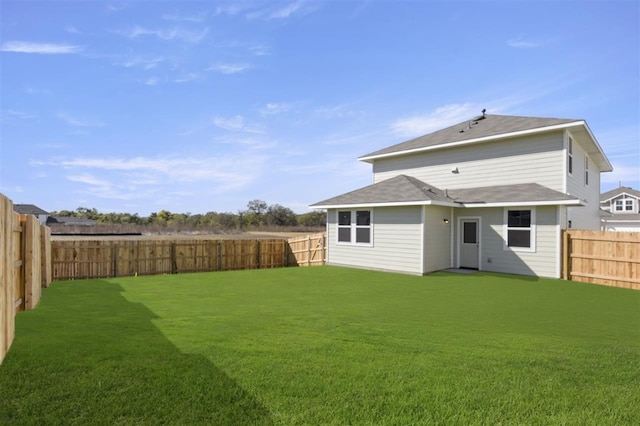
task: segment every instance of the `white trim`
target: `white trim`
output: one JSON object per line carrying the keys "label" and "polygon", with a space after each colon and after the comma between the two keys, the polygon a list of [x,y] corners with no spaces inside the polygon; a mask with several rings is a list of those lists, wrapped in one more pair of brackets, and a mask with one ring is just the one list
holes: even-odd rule
{"label": "white trim", "polygon": [[426,206],[431,205],[456,208],[480,208],[501,207],[524,206],[548,206],[557,205],[580,206],[585,206],[585,201],[578,199],[571,199],[573,200],[551,201],[510,202],[478,203],[451,203],[435,201],[390,202],[386,203],[341,204],[337,205],[317,205],[311,206],[315,209],[350,209],[363,208],[386,207],[417,206]]}
{"label": "white trim", "polygon": [[[579,126],[581,125],[587,128],[589,134],[592,135],[584,120],[579,120],[573,122],[525,130],[489,136],[461,141],[411,149],[383,154],[366,156],[358,158],[359,161],[368,162],[379,159],[402,155],[404,155],[433,150],[453,147],[489,141],[528,135],[547,132]],[[598,148],[600,147],[594,139]]]}
{"label": "white trim", "polygon": [[448,207],[461,207],[460,203],[432,201],[409,201],[405,202],[393,202],[371,203],[348,204],[324,205],[312,205],[311,207],[315,209],[339,209],[337,208],[346,209],[364,208],[385,207],[395,207],[428,205],[432,205]]}
{"label": "white trim", "polygon": [[425,232],[426,210],[426,206],[422,206],[421,212],[420,235],[420,250],[421,254],[420,259],[420,270],[421,274],[425,274],[425,256],[426,252],[425,247]]}
{"label": "white trim", "polygon": [[453,207],[451,207],[450,210],[450,245],[450,267],[453,268],[454,266],[455,259],[454,255],[455,245],[455,231],[454,222],[455,212]]}
{"label": "white trim", "polygon": [[577,199],[572,200],[554,201],[543,201],[521,202],[507,202],[485,203],[462,203],[461,207],[469,208],[496,207],[512,207],[525,206],[529,207],[542,206],[565,205],[572,206],[583,206],[585,205],[584,201]]}
{"label": "white trim", "polygon": [[[370,247],[374,247],[374,214],[373,209],[360,209],[357,208],[353,209],[336,209],[336,245],[347,246]],[[370,239],[369,243],[365,243],[357,242],[357,228],[362,228],[365,226],[357,226],[357,211],[368,211],[370,216],[369,221],[369,233],[370,231],[369,239]],[[350,223],[349,227],[350,231],[350,242],[339,241],[339,231],[341,227],[339,223],[339,215],[341,211],[350,211]],[[342,227],[346,229],[346,225],[342,225]]]}
{"label": "white trim", "polygon": [[561,266],[562,258],[561,260],[562,250],[562,229],[560,224],[561,214],[561,210],[558,206],[556,209],[556,222],[555,226],[556,232],[555,231],[556,238],[555,247],[556,251],[555,260],[556,258],[555,267],[555,278],[561,278]]}
{"label": "white trim", "polygon": [[[536,211],[535,207],[525,206],[514,206],[514,208],[509,208],[505,207],[503,211],[503,251],[523,252],[534,253],[536,252],[537,240]],[[508,210],[531,210],[530,226],[527,228],[521,228],[520,230],[528,229],[530,232],[530,247],[514,247],[508,246],[508,233],[509,229],[508,224]],[[530,207],[528,208],[519,208],[521,207]],[[519,229],[515,228],[513,229],[517,230]]]}

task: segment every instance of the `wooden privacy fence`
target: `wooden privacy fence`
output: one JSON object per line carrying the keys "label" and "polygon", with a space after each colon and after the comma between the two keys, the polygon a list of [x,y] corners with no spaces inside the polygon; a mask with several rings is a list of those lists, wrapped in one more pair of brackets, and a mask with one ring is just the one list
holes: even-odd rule
{"label": "wooden privacy fence", "polygon": [[563,232],[563,279],[640,290],[640,232],[622,232],[600,231],[568,230]]}
{"label": "wooden privacy fence", "polygon": [[247,240],[140,240],[52,241],[52,269],[54,280],[77,279],[143,275],[166,274],[269,268],[286,266],[287,258],[286,240],[281,239]]}
{"label": "wooden privacy fence", "polygon": [[270,268],[292,266],[312,266],[325,264],[326,251],[326,234],[321,233],[302,237],[289,239],[191,240],[94,240],[90,241],[66,240],[52,241],[51,246],[51,269],[54,280],[164,274]]}
{"label": "wooden privacy fence", "polygon": [[3,360],[13,340],[15,333],[15,325],[14,318],[16,313],[25,309],[33,309],[40,299],[42,292],[42,287],[46,287],[51,283],[50,254],[50,230],[45,226],[41,225],[34,215],[20,215],[14,212],[12,201],[0,193],[0,363]]}
{"label": "wooden privacy fence", "polygon": [[324,265],[326,262],[326,233],[319,233],[300,237],[292,238],[288,240],[290,252],[290,261],[299,266],[313,266]]}

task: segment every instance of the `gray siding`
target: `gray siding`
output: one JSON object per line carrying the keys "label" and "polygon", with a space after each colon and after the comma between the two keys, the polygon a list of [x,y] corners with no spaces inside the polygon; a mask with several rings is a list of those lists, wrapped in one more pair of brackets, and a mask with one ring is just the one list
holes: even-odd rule
{"label": "gray siding", "polygon": [[[452,215],[451,208],[447,207],[433,206],[425,206],[424,209],[425,224],[424,231],[425,236],[424,241],[424,256],[423,273],[426,273],[449,268],[451,267],[451,228],[454,222]],[[449,224],[443,222],[445,218],[449,219]]]}
{"label": "gray siding", "polygon": [[[571,222],[572,228],[576,229],[599,230],[601,225],[600,208],[600,171],[595,163],[589,159],[589,184],[585,185],[585,152],[574,137],[573,142],[573,173],[569,175],[567,167],[566,177],[567,183],[566,192],[571,195],[578,197],[584,201],[586,205],[581,207],[570,207],[568,210],[568,218]],[[571,133],[567,133],[567,141],[570,134]]]}
{"label": "gray siding", "polygon": [[[460,209],[456,211],[457,216],[477,216],[481,218],[481,260],[480,269],[487,271],[558,278],[560,273],[559,266],[560,259],[558,249],[560,242],[559,229],[556,224],[558,213],[557,206],[536,207],[536,252],[513,251],[504,247],[504,208],[488,208]],[[458,237],[458,230],[456,225],[454,239],[457,251]]]}
{"label": "gray siding", "polygon": [[376,269],[415,274],[422,274],[422,209],[419,205],[409,207],[399,207],[377,208],[373,209],[373,245],[370,247],[358,245],[351,245],[337,244],[337,220],[336,209],[329,209],[328,214],[328,264],[347,266],[369,269]]}
{"label": "gray siding", "polygon": [[[427,183],[443,189],[450,189],[522,183],[537,183],[558,191],[564,191],[564,156],[563,131],[558,131],[540,135],[536,135],[514,139],[483,143],[455,148],[436,150],[399,157],[376,160],[373,165],[374,182],[385,180],[402,173],[415,177]],[[452,168],[457,168],[460,173],[452,174]]]}

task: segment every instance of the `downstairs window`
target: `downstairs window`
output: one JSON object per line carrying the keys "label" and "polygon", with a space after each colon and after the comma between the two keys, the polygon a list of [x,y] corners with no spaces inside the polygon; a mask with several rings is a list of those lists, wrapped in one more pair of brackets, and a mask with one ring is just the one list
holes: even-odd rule
{"label": "downstairs window", "polygon": [[505,249],[510,249],[516,251],[535,251],[535,209],[524,209],[520,210],[510,209],[505,209]]}
{"label": "downstairs window", "polygon": [[372,245],[372,220],[371,222],[372,212],[369,210],[342,210],[337,212],[338,216],[337,233],[337,239],[338,243],[347,244],[351,244]]}

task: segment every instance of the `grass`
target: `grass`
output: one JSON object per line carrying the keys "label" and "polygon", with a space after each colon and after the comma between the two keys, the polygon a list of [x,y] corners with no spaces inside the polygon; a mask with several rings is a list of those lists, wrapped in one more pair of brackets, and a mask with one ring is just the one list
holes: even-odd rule
{"label": "grass", "polygon": [[482,273],[467,275],[441,273],[420,277],[329,267],[316,267],[164,276],[54,282],[34,311],[21,313],[16,318],[17,336],[0,369],[0,424],[214,424],[219,425],[362,424],[366,425],[455,424],[500,424],[601,425],[640,424],[640,292],[570,282]]}

